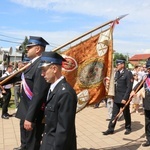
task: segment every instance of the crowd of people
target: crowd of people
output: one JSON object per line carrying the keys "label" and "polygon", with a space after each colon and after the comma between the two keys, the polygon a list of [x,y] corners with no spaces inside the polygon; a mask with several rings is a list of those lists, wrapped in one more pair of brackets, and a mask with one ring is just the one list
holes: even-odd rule
{"label": "crowd of people", "polygon": [[[2,113],[1,118],[6,119],[10,119],[8,118],[12,116],[12,115],[8,113],[8,109],[12,94],[13,96],[14,94],[14,101],[16,112],[20,101],[21,82],[22,81],[19,81],[17,82],[10,84],[2,86],[0,92],[0,105],[2,109]],[[29,62],[29,58],[25,57],[24,57],[22,61],[19,61],[15,63],[11,63],[5,66],[4,67],[3,73],[1,74],[1,78],[5,78],[6,77],[7,79],[7,76],[11,75],[16,72],[18,71]],[[14,90],[11,89],[14,88]]]}
{"label": "crowd of people", "polygon": [[[118,59],[116,60],[115,79],[115,93],[113,99],[110,100],[110,98],[106,98],[106,105],[108,109],[109,119],[106,119],[108,122],[109,120],[108,129],[102,133],[105,135],[114,134],[115,127],[118,120],[121,114],[123,115],[125,122],[125,135],[129,134],[132,132],[132,128],[131,113],[135,112],[139,114],[139,111],[140,105],[145,115],[145,133],[147,141],[141,145],[144,147],[150,146],[150,102],[149,98],[150,94],[150,86],[149,82],[150,74],[150,60],[147,61],[146,64],[142,65],[138,65],[132,70],[127,69],[125,66],[125,60],[123,59]],[[99,103],[94,106],[96,109],[99,105]],[[109,103],[107,105],[107,100]]]}
{"label": "crowd of people", "polygon": [[[65,60],[62,56],[55,52],[45,52],[46,45],[50,44],[46,40],[41,37],[30,36],[30,38],[26,46],[27,56],[24,61],[18,63],[14,70],[14,65],[8,65],[5,72],[2,76],[1,80],[19,70],[27,64],[29,64],[24,71],[12,77],[10,80],[6,81],[4,85],[0,87],[3,99],[2,110],[2,119],[9,119],[10,115],[8,112],[8,107],[11,96],[11,88],[14,87],[14,92],[16,112],[15,117],[20,119],[20,146],[12,150],[77,150],[75,121],[77,102],[77,96],[75,90],[71,87],[62,74],[62,64]],[[125,135],[130,134],[132,130],[131,113],[135,112],[138,113],[140,104],[144,107],[145,121],[145,132],[147,140],[143,145],[145,147],[150,145],[150,104],[149,100],[150,92],[150,60],[146,61],[146,65],[140,66],[136,66],[132,71],[126,68],[124,59],[116,59],[115,86],[115,92],[114,96],[108,96],[105,100],[108,111],[108,129],[102,134],[105,135],[114,134],[119,112],[123,114],[125,121]],[[94,108],[98,107],[100,103],[97,103]]]}
{"label": "crowd of people", "polygon": [[[4,119],[9,119],[8,109],[8,105],[10,100],[10,93],[6,100],[5,96],[8,90],[6,88],[8,85],[14,86],[15,93],[15,104],[17,109],[15,116],[16,118],[20,119],[20,146],[13,149],[16,150],[45,150],[49,149],[58,150],[77,150],[76,138],[75,121],[77,101],[77,96],[75,91],[69,84],[64,77],[61,72],[62,68],[62,62],[66,60],[62,56],[55,52],[45,52],[46,45],[50,44],[44,39],[41,37],[31,36],[26,46],[27,56],[30,60],[28,67],[26,67],[24,71],[12,77],[4,83],[3,87],[5,92],[3,95],[2,116],[0,116]],[[8,65],[8,68],[11,68],[11,70],[8,75],[8,76],[12,73],[22,67],[22,62],[18,62],[18,67],[14,70],[12,66]],[[2,76],[1,81],[6,77],[7,79],[7,76]],[[11,87],[9,86],[9,93]],[[7,69],[5,75],[8,71]]]}

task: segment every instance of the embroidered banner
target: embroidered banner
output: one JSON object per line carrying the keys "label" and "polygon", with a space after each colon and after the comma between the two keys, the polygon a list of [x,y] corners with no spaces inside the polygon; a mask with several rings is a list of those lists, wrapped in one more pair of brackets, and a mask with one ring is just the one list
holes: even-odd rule
{"label": "embroidered banner", "polygon": [[94,36],[93,36],[86,40],[62,53],[62,56],[68,61],[64,63],[63,64],[63,73],[67,80],[73,87],[76,91],[78,98],[77,112],[81,110],[86,106],[89,105],[94,104],[100,101],[107,95],[108,95],[109,85],[110,82],[106,82],[106,78],[110,80],[111,79],[112,69],[112,65],[113,59],[112,61],[113,49],[113,40],[112,36],[113,30],[113,24],[112,26],[98,34]]}

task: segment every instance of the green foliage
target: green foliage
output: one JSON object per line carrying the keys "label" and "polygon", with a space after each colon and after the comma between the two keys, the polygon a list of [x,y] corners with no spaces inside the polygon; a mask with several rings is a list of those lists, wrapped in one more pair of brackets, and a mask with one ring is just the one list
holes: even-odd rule
{"label": "green foliage", "polygon": [[126,65],[127,67],[128,61],[129,56],[128,55],[124,55],[121,53],[116,52],[115,54],[114,52],[114,59],[113,57],[114,65],[115,67],[116,65],[116,63],[115,63],[117,59],[125,59],[126,61]]}
{"label": "green foliage", "polygon": [[26,51],[26,46],[28,42],[28,38],[26,36],[23,42],[20,47],[21,50],[24,54]]}

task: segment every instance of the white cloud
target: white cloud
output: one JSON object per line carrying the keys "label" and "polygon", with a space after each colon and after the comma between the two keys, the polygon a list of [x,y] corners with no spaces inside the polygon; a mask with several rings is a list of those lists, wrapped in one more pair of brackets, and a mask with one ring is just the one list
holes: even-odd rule
{"label": "white cloud", "polygon": [[[65,14],[69,13],[84,14],[90,16],[101,18],[107,22],[108,20],[113,19],[121,15],[126,14],[130,14],[121,20],[119,25],[115,27],[114,36],[114,49],[118,49],[116,50],[123,53],[138,53],[143,52],[141,53],[149,52],[148,50],[150,46],[148,41],[149,39],[150,32],[149,28],[150,22],[149,16],[150,12],[150,0],[134,0],[130,1],[124,0],[112,0],[114,1],[107,0],[103,1],[97,0],[10,0],[13,2],[23,6],[35,9],[41,9],[41,10],[57,12]],[[60,32],[38,31],[27,31],[15,32],[22,35],[30,35],[35,34],[40,35],[44,37],[54,43],[61,44],[68,41],[68,40],[72,39],[78,35],[83,34],[77,30],[79,29],[75,27],[74,31],[69,31],[65,30]],[[64,18],[54,13],[50,18],[55,22],[61,22]],[[83,29],[89,28],[93,25],[93,29],[95,26],[95,24],[98,24],[99,20],[98,18],[97,22],[93,22],[93,24],[88,24],[86,26],[82,26]]]}
{"label": "white cloud", "polygon": [[[7,31],[0,32],[5,35],[9,35],[11,37],[17,37],[21,39],[24,39],[26,35],[28,37],[32,35],[33,36],[39,36],[39,35],[48,41],[50,44],[51,45],[47,46],[47,50],[51,50],[69,41],[73,39],[72,37],[76,37],[80,35],[79,34],[78,32],[70,31],[62,31],[52,32],[35,30],[34,31],[32,30],[10,30],[7,29]],[[16,39],[16,42],[21,42],[24,40],[21,41],[19,40],[17,41]],[[14,47],[15,49],[16,45],[16,43]]]}
{"label": "white cloud", "polygon": [[119,0],[112,0],[114,1],[110,3],[110,0],[101,1],[99,0],[75,0],[11,0],[11,1],[19,4],[24,6],[33,8],[42,9],[53,10],[61,12],[73,12],[80,13],[97,16],[106,16],[111,18],[121,14],[124,13],[134,14],[142,17],[146,17],[145,14],[146,13],[150,12],[150,4],[149,0],[144,0],[146,1],[140,0],[132,0],[131,2],[129,1],[123,0],[117,1]]}

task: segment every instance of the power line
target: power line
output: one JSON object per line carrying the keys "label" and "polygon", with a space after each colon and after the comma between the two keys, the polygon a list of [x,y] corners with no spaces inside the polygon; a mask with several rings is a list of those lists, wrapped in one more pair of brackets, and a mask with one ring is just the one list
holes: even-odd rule
{"label": "power line", "polygon": [[19,40],[25,40],[23,39],[17,38],[9,36],[8,36],[1,34],[0,35],[0,36],[7,37],[7,38],[11,38]]}
{"label": "power line", "polygon": [[[24,39],[17,38],[5,35],[0,33],[0,37],[1,36],[14,39],[19,40],[25,41],[24,40]],[[23,42],[19,43],[21,42],[16,42],[4,39],[0,39],[0,41],[14,43],[21,44]],[[59,45],[54,43],[50,43],[50,45],[48,46],[55,48],[59,46]]]}
{"label": "power line", "polygon": [[0,41],[12,43],[23,44],[21,42],[17,42],[6,40],[0,39]]}
{"label": "power line", "polygon": [[[22,42],[18,42],[7,40],[0,39],[0,41],[12,43],[22,44]],[[57,47],[55,43],[55,46],[54,45],[50,43],[49,47],[50,45],[50,47],[54,47],[54,48]]]}

